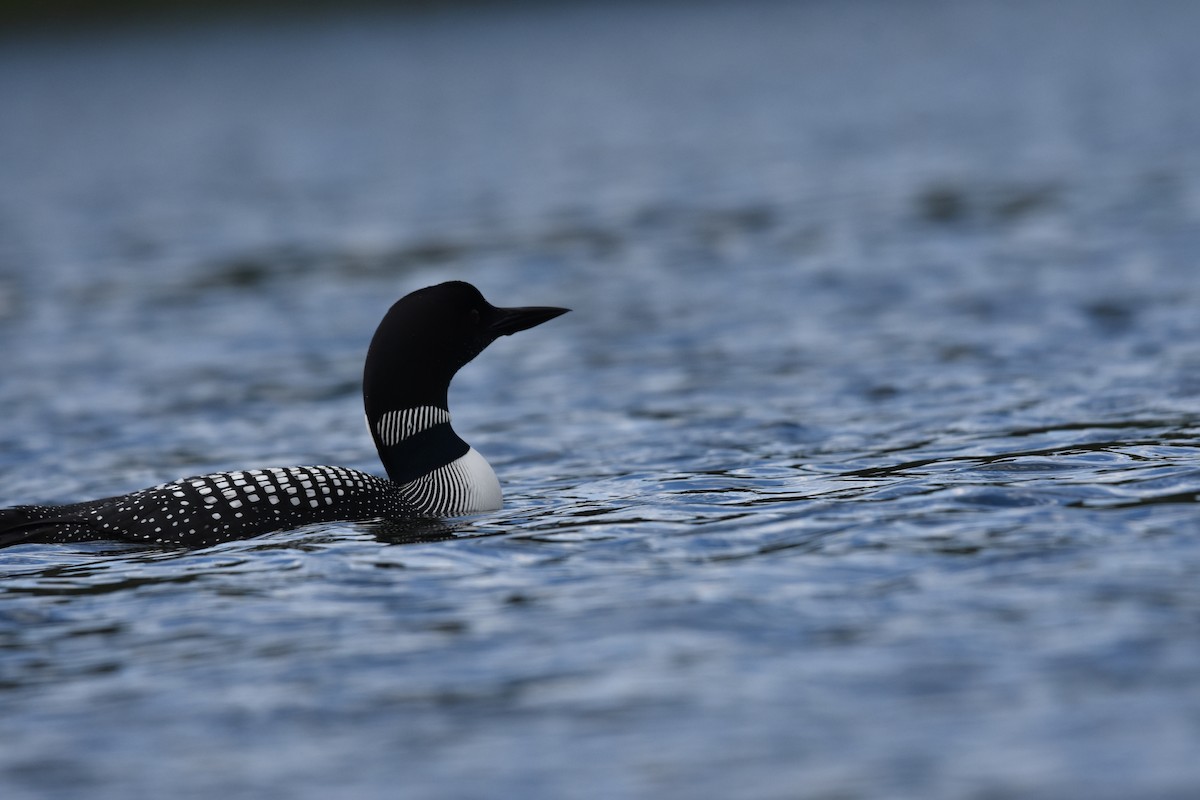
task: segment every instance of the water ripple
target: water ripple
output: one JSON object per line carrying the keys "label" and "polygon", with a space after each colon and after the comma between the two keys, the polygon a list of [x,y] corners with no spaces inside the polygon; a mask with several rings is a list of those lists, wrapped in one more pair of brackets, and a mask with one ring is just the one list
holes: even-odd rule
{"label": "water ripple", "polygon": [[451,397],[456,429],[494,464],[508,498],[502,512],[436,522],[321,525],[195,551],[102,543],[0,549],[0,796],[9,797],[563,797],[1116,798],[1198,796],[1200,693],[1200,314],[1196,81],[1197,4],[1066,1],[1044,4],[765,3],[500,5],[482,12],[348,12],[261,26],[239,23],[7,35],[0,53],[0,354],[0,503],[74,501],[218,469],[315,462],[379,469],[357,397],[364,351],[376,320],[400,293],[445,279],[472,280],[499,303],[558,303],[576,310],[549,327],[498,342],[457,376]]}

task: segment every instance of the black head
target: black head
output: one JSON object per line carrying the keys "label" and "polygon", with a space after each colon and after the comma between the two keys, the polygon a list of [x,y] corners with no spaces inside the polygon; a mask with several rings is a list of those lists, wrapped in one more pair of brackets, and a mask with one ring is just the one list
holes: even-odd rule
{"label": "black head", "polygon": [[567,312],[566,308],[546,307],[499,308],[490,304],[474,286],[459,280],[420,289],[402,298],[391,307],[378,327],[367,354],[364,378],[364,398],[368,419],[373,420],[385,412],[419,406],[435,406],[445,409],[448,386],[455,373],[499,337],[528,329]]}

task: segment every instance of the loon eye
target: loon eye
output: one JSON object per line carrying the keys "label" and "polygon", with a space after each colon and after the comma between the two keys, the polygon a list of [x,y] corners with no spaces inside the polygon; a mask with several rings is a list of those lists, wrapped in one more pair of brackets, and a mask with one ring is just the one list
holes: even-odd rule
{"label": "loon eye", "polygon": [[468,317],[470,322],[472,326],[478,326],[480,322],[481,314],[477,308],[472,308],[469,313]]}

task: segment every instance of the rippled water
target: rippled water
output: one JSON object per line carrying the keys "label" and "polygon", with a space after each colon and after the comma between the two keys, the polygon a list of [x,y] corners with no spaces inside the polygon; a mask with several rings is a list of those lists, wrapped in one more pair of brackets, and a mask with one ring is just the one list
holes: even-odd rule
{"label": "rippled water", "polygon": [[495,345],[462,372],[451,391],[457,429],[497,467],[509,501],[500,513],[419,525],[326,525],[192,552],[107,543],[0,550],[0,795],[20,797],[324,797],[1187,798],[1200,786],[1200,58],[1196,4],[858,2],[539,7],[9,36],[0,50],[0,409],[0,504],[92,498],[213,469],[321,462],[378,470],[357,397],[362,358],[377,319],[400,293],[450,277],[474,281],[494,303],[570,305],[575,313]]}

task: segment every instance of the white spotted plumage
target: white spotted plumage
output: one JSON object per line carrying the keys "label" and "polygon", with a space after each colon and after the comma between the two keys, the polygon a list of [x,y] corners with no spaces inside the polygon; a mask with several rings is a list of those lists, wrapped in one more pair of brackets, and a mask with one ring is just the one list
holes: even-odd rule
{"label": "white spotted plumage", "polygon": [[158,543],[213,544],[254,534],[314,523],[350,519],[451,516],[494,510],[501,506],[502,496],[496,475],[483,457],[472,448],[464,456],[411,482],[399,484],[350,468],[322,465],[267,468],[190,477],[124,495],[61,509],[76,511],[57,531],[63,538],[85,538],[110,532]]}
{"label": "white spotted plumage", "polygon": [[272,468],[222,473],[186,478],[126,495],[79,505],[72,517],[79,536],[114,530],[141,539],[162,542],[212,543],[272,530],[325,521],[413,516],[420,512],[409,504],[396,484],[366,473],[342,467],[322,465]]}

